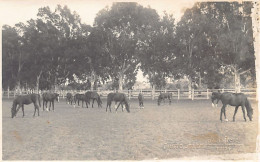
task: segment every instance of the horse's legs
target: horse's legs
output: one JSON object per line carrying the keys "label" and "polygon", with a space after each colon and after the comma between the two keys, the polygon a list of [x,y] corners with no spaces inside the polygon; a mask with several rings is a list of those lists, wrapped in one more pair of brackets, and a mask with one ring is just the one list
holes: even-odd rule
{"label": "horse's legs", "polygon": [[52,101],[49,101],[49,111],[51,111],[51,107]]}
{"label": "horse's legs", "polygon": [[94,104],[95,99],[93,99],[92,102],[92,109]]}
{"label": "horse's legs", "polygon": [[225,107],[223,112],[224,114],[225,119],[227,122],[226,115],[226,107]]}
{"label": "horse's legs", "polygon": [[38,115],[39,117],[39,106],[37,104]]}
{"label": "horse's legs", "polygon": [[54,110],[54,101],[52,101],[52,102],[53,112]]}
{"label": "horse's legs", "polygon": [[242,107],[243,116],[245,121],[246,121],[245,110],[244,105],[240,106]]}
{"label": "horse's legs", "polygon": [[123,103],[121,103],[122,111],[123,113],[124,110]]}
{"label": "horse's legs", "polygon": [[16,116],[20,108],[21,107],[23,106],[19,104],[19,107],[18,107],[14,116]]}
{"label": "horse's legs", "polygon": [[122,101],[120,101],[116,109],[117,112],[117,110],[121,104],[122,107],[122,112],[123,110],[123,106]]}
{"label": "horse's legs", "polygon": [[109,107],[111,113],[111,102],[108,102],[107,104],[106,111],[107,113],[107,108]]}
{"label": "horse's legs", "polygon": [[226,106],[224,103],[221,109],[220,116],[221,123],[222,121],[222,113],[224,113],[224,110]]}
{"label": "horse's legs", "polygon": [[24,113],[24,105],[22,105],[23,117],[25,116]]}
{"label": "horse's legs", "polygon": [[85,102],[86,106],[88,109],[88,104],[86,99]]}
{"label": "horse's legs", "polygon": [[235,116],[237,112],[239,106],[236,106],[235,109],[233,117],[233,123],[235,120]]}
{"label": "horse's legs", "polygon": [[35,116],[36,110],[37,109],[36,106],[38,105],[34,104],[34,109],[35,109],[33,117]]}
{"label": "horse's legs", "polygon": [[44,100],[43,102],[43,112],[44,110]]}
{"label": "horse's legs", "polygon": [[171,98],[169,98],[169,105],[171,105]]}

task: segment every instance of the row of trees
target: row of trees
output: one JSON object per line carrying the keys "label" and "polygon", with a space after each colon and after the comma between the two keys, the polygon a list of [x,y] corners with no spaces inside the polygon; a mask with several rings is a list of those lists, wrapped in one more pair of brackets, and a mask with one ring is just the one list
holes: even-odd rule
{"label": "row of trees", "polygon": [[166,13],[161,18],[154,9],[144,7],[136,3],[115,3],[110,7],[106,7],[97,14],[93,26],[87,25],[81,22],[80,17],[76,12],[71,12],[67,6],[57,6],[54,12],[48,7],[39,8],[36,21],[32,19],[24,23],[19,23],[12,27],[7,25],[3,26],[3,88],[25,87],[45,89],[49,89],[66,82],[87,81],[92,88],[99,83],[104,83],[111,79],[121,91],[123,87],[130,88],[134,85],[139,67],[148,78],[153,88],[163,88],[166,84],[166,78],[170,77],[177,79],[185,77],[189,79],[189,88],[196,82],[199,86],[203,83],[214,89],[226,75],[234,75],[236,87],[240,88],[240,75],[246,73],[255,79],[255,70],[251,11],[253,4],[249,2],[237,3],[211,2],[196,3],[191,9],[187,9],[180,21],[176,24],[173,16]]}

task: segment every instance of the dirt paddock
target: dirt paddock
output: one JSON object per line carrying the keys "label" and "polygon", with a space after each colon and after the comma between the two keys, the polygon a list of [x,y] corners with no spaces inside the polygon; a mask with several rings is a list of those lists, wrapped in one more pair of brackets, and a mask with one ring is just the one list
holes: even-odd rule
{"label": "dirt paddock", "polygon": [[170,106],[166,103],[158,107],[156,101],[149,100],[145,100],[144,105],[145,109],[139,109],[137,100],[130,100],[131,106],[130,113],[122,112],[120,108],[116,114],[113,105],[112,113],[105,113],[106,100],[103,98],[103,108],[97,108],[96,104],[91,108],[84,108],[67,105],[63,99],[59,103],[55,103],[55,112],[48,112],[40,110],[40,116],[32,117],[34,110],[33,105],[25,106],[25,117],[22,119],[22,110],[19,111],[16,118],[12,119],[10,108],[12,104],[12,99],[2,99],[2,156],[3,160],[129,160],[162,159],[187,158],[197,156],[204,156],[255,153],[256,141],[258,129],[258,118],[257,103],[254,101],[250,101],[254,109],[253,121],[244,122],[241,108],[239,108],[236,117],[236,122],[232,122],[232,118],[234,111],[234,107],[227,107],[227,116],[230,121],[221,123],[219,119],[221,103],[218,108],[212,108],[210,100],[174,100]]}

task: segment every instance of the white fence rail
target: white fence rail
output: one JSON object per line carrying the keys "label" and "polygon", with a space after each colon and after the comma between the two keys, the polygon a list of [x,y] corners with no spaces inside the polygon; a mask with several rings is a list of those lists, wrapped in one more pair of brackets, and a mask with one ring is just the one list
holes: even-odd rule
{"label": "white fence rail", "polygon": [[[145,98],[156,99],[158,99],[157,98],[161,92],[168,92],[172,93],[173,99],[192,99],[190,100],[199,99],[210,99],[211,94],[213,91],[228,92],[235,92],[235,89],[212,89],[196,90],[192,89],[191,91],[187,90],[178,90],[180,89],[174,90],[154,90],[156,91],[150,90],[144,90],[141,89],[137,90],[123,90],[122,92],[126,94],[130,100],[131,99],[137,98],[139,93],[141,92]],[[13,91],[2,91],[2,97],[5,98],[13,98],[17,95],[21,95],[25,94],[36,93],[32,90],[28,90],[30,91],[19,91],[21,92]],[[88,91],[85,90],[58,90],[60,91],[55,91],[63,98],[65,98],[67,93],[74,93],[72,94],[80,93],[82,94]],[[250,89],[241,89],[241,93],[243,93],[247,95],[249,99],[256,99],[256,91],[255,87]],[[102,98],[106,98],[108,94],[115,91],[108,90],[104,90],[100,91],[98,90],[96,91],[100,94]],[[41,94],[47,91],[40,91],[39,93]]]}

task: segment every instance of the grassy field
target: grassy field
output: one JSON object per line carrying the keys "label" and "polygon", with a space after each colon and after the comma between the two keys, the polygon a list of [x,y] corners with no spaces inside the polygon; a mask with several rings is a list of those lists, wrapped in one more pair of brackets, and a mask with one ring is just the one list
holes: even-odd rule
{"label": "grassy field", "polygon": [[23,119],[21,109],[16,118],[12,119],[10,109],[13,100],[3,99],[2,104],[2,156],[3,160],[133,160],[156,159],[168,159],[198,156],[238,154],[251,153],[255,152],[258,123],[257,104],[255,101],[250,101],[254,109],[253,122],[244,122],[241,108],[239,108],[236,118],[236,122],[231,122],[235,107],[228,107],[227,112],[228,122],[220,122],[219,118],[220,112],[220,104],[218,108],[212,108],[210,100],[197,100],[193,101],[189,100],[174,100],[171,105],[165,104],[158,107],[156,101],[148,100],[144,101],[145,109],[139,109],[137,100],[131,100],[131,113],[123,112],[119,109],[117,114],[113,108],[112,113],[106,113],[105,108],[106,100],[103,100],[103,108],[97,108],[96,104],[93,108],[84,108],[67,105],[63,99],[59,103],[55,103],[55,112],[48,112],[40,110],[40,116],[33,117],[33,105],[25,106],[25,116]]}

